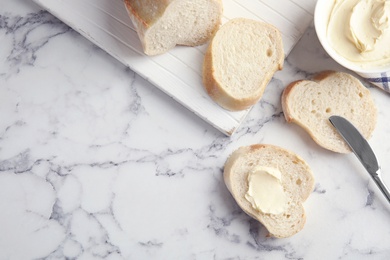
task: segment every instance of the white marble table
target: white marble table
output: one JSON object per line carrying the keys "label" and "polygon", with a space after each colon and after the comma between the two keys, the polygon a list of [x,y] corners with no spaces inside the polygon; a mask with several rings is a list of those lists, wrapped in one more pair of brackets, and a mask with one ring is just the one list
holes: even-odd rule
{"label": "white marble table", "polygon": [[[244,123],[232,137],[225,136],[52,16],[28,0],[0,0],[0,259],[292,259],[390,259],[390,207],[353,154],[339,155],[325,150],[316,145],[299,126],[287,124],[281,110],[280,95],[284,87],[293,80],[304,78],[325,69],[343,70],[324,53],[312,26],[285,61],[285,68],[276,74],[260,103],[255,106]],[[239,146],[255,143],[267,143],[281,146],[297,153],[309,163],[316,177],[315,190],[306,202],[307,222],[303,230],[292,238],[278,239],[266,237],[266,230],[240,210],[225,187],[222,177],[223,165],[228,155]],[[378,106],[378,124],[370,143],[382,164],[385,182],[390,183],[390,145],[388,138],[390,131],[389,95],[376,88],[369,88]]]}

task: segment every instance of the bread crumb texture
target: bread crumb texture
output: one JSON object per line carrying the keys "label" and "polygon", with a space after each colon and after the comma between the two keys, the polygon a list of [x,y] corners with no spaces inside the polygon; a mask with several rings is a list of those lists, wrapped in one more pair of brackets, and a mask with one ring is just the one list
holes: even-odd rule
{"label": "bread crumb texture", "polygon": [[229,110],[243,110],[255,104],[261,97],[265,89],[275,72],[283,68],[284,53],[281,35],[277,28],[269,24],[253,20],[242,18],[236,18],[229,21],[220,28],[211,41],[205,56],[203,70],[203,81],[207,92],[219,105]]}
{"label": "bread crumb texture", "polygon": [[212,37],[219,27],[221,23],[223,8],[221,0],[172,0],[168,1],[142,0],[125,0],[125,4],[131,19],[136,29],[145,53],[149,55],[156,55],[164,53],[178,45],[195,46],[204,44]]}
{"label": "bread crumb texture", "polygon": [[376,126],[377,114],[377,110],[373,99],[369,90],[356,78],[350,74],[341,72],[326,71],[319,74],[312,80],[302,80],[293,82],[284,89],[282,96],[282,105],[284,114],[287,121],[297,124],[307,131],[316,143],[325,148],[332,151],[342,153],[349,153],[351,150],[329,121],[329,117],[333,115],[341,116],[347,119],[356,126],[365,138],[370,138]]}
{"label": "bread crumb texture", "polygon": [[[255,145],[240,147],[230,155],[225,164],[224,173],[224,180],[227,187],[238,204],[247,214],[262,223],[272,236],[281,238],[291,236],[303,229],[306,219],[305,211],[302,204],[309,196],[313,190],[314,186],[314,178],[310,168],[304,160],[294,153],[277,146],[265,144],[257,144]],[[268,214],[257,211],[252,207],[249,201],[245,199],[245,194],[248,189],[248,183],[247,181],[249,172],[256,166],[263,166],[276,168],[282,173],[281,182],[288,201],[288,205],[286,210],[279,214]]]}

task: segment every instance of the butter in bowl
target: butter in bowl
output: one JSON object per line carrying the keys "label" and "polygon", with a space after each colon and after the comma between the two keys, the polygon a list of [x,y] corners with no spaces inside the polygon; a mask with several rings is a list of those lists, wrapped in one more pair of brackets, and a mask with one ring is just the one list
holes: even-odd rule
{"label": "butter in bowl", "polygon": [[316,32],[321,43],[326,52],[339,64],[348,69],[355,72],[364,78],[369,82],[390,93],[390,0],[318,0],[315,11],[314,20]]}

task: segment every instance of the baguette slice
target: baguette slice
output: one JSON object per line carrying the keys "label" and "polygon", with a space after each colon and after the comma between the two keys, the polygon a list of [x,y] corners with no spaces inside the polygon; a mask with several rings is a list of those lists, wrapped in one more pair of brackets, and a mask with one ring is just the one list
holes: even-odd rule
{"label": "baguette slice", "polygon": [[265,89],[275,72],[282,69],[284,60],[284,53],[281,35],[277,28],[269,24],[244,18],[235,18],[223,25],[217,32],[211,41],[204,57],[203,72],[203,84],[207,92],[212,99],[223,108],[233,111],[244,110],[257,103],[262,96]]}
{"label": "baguette slice", "polygon": [[206,43],[220,26],[223,8],[221,0],[129,0],[125,0],[125,5],[129,15],[135,27],[146,55],[156,55],[164,53],[178,45],[196,46]]}
{"label": "baguette slice", "polygon": [[[306,217],[304,208],[302,204],[309,196],[313,190],[314,186],[314,178],[310,169],[306,162],[297,155],[291,152],[276,146],[271,145],[255,144],[257,145],[246,146],[239,148],[233,152],[226,162],[224,170],[224,180],[228,189],[242,210],[255,219],[262,223],[272,236],[282,238],[291,236],[302,230],[306,221]],[[278,168],[282,175],[281,182],[288,199],[288,207],[286,211],[280,214],[268,214],[256,211],[246,199],[245,194],[248,189],[248,184],[247,180],[249,172],[256,166],[264,166]]]}
{"label": "baguette slice", "polygon": [[300,126],[309,133],[313,140],[321,146],[329,150],[340,153],[348,153],[352,151],[328,120],[331,115],[343,116],[356,126],[365,138],[370,138],[375,128],[377,119],[377,109],[369,91],[358,79],[347,73],[330,71],[326,71],[318,74],[313,80],[302,80],[293,82],[284,89],[282,96],[282,106],[287,122],[295,123]]}

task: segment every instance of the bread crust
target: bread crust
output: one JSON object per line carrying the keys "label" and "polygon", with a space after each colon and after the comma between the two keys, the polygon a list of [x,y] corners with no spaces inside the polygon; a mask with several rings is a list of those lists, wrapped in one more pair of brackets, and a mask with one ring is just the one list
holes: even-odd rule
{"label": "bread crust", "polygon": [[255,95],[249,98],[243,99],[238,99],[228,93],[220,83],[219,83],[214,75],[215,67],[213,66],[212,43],[211,43],[207,50],[204,57],[203,70],[203,84],[209,96],[217,103],[222,107],[228,110],[235,111],[245,110],[251,106],[259,99],[262,94],[262,92],[255,96]]}
{"label": "bread crust", "polygon": [[288,123],[293,123],[295,122],[294,117],[290,116],[292,115],[292,113],[289,106],[287,105],[288,103],[288,99],[292,90],[293,90],[295,86],[300,84],[305,80],[298,80],[293,82],[288,85],[287,86],[282,93],[281,101],[282,107],[282,109],[284,113],[285,118]]}
{"label": "bread crust", "polygon": [[[284,89],[281,98],[282,107],[286,121],[290,123],[295,123],[304,129],[317,144],[324,148],[334,152],[343,153],[350,153],[351,150],[329,121],[329,117],[333,115],[343,116],[354,124],[358,128],[365,138],[370,138],[375,128],[377,117],[377,109],[369,91],[358,79],[347,73],[331,71],[325,71],[318,73],[312,80],[298,80],[291,83]],[[314,92],[310,95],[302,95],[305,89],[307,94],[312,88],[316,88],[320,94],[316,96]],[[318,109],[316,103],[323,103],[327,107],[325,111]],[[329,89],[333,91],[332,98],[328,98],[328,94]],[[301,109],[297,112],[297,102],[300,102]],[[319,125],[323,126],[324,131],[317,131]],[[331,86],[326,82],[332,82]],[[327,90],[324,90],[326,84]],[[299,92],[301,95],[295,94]]]}
{"label": "bread crust", "polygon": [[143,46],[145,46],[145,40],[144,42],[145,34],[146,30],[153,24],[161,17],[165,10],[172,0],[163,0],[159,1],[149,0],[142,0],[142,4],[140,0],[124,0],[124,3],[130,18],[136,30],[140,40]]}
{"label": "bread crust", "polygon": [[[226,185],[233,197],[244,212],[264,225],[272,236],[282,238],[291,236],[303,229],[306,219],[306,214],[302,204],[309,196],[314,188],[314,178],[310,168],[304,160],[292,152],[277,146],[266,144],[255,144],[253,145],[240,147],[230,155],[225,164],[223,177]],[[259,212],[253,209],[250,203],[244,197],[245,192],[248,190],[247,177],[251,168],[257,165],[275,167],[281,171],[282,175],[282,184],[285,191],[288,195],[289,205],[287,210],[280,214],[271,214]]]}
{"label": "bread crust", "polygon": [[[267,30],[272,31],[272,37],[275,39],[274,44],[278,55],[266,72],[261,82],[258,82],[258,85],[255,91],[250,94],[252,95],[245,97],[238,97],[230,94],[223,82],[215,73],[217,69],[223,69],[216,67],[214,57],[219,54],[213,53],[220,50],[216,47],[214,50],[215,36],[210,42],[204,57],[203,68],[203,84],[206,91],[211,98],[218,104],[225,109],[232,111],[238,111],[248,109],[259,101],[263,94],[266,87],[272,78],[275,72],[283,68],[284,58],[284,53],[282,39],[280,33],[277,28],[269,24],[264,23],[243,18],[236,18],[231,20],[223,26],[228,26],[232,23],[241,23],[243,24],[257,22],[259,27],[267,28]],[[230,44],[230,42],[226,42],[226,44]]]}
{"label": "bread crust", "polygon": [[203,85],[205,89],[208,94],[216,103],[222,107],[227,110],[234,111],[239,111],[247,109],[255,104],[261,97],[264,91],[266,86],[272,77],[272,75],[264,80],[264,82],[259,88],[258,93],[254,93],[251,97],[245,98],[238,98],[229,94],[225,89],[223,85],[218,81],[214,75],[215,69],[213,65],[212,42],[207,50],[205,54],[203,66]]}

